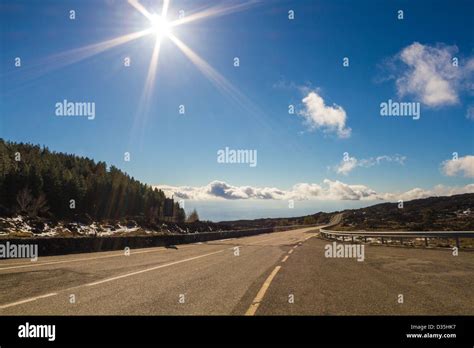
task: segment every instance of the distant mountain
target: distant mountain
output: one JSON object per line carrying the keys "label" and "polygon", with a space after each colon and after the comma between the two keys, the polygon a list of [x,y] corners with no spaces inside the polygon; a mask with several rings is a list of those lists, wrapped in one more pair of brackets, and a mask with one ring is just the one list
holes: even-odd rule
{"label": "distant mountain", "polygon": [[315,214],[297,217],[281,218],[263,218],[251,220],[245,220],[223,221],[219,222],[220,224],[224,224],[228,226],[241,227],[247,228],[266,227],[282,226],[299,225],[306,225],[321,224],[328,223],[332,216],[336,213],[319,212]]}
{"label": "distant mountain", "polygon": [[400,230],[410,231],[459,230],[474,230],[474,194],[468,193],[458,195],[426,198],[403,202],[403,208],[397,203],[384,203],[364,208],[351,210],[345,210],[343,220],[339,225],[334,227],[334,229],[341,230]]}
{"label": "distant mountain", "polygon": [[[364,208],[343,211],[343,222],[332,228],[342,230],[399,230],[412,231],[435,230],[474,230],[474,194],[462,194],[451,196],[433,197],[403,202],[403,207],[399,207],[399,203],[383,203]],[[220,223],[232,226],[258,227],[273,226],[323,224],[329,222],[332,217],[340,211],[329,213],[321,212],[305,216],[286,218],[275,218],[248,220],[224,221]]]}

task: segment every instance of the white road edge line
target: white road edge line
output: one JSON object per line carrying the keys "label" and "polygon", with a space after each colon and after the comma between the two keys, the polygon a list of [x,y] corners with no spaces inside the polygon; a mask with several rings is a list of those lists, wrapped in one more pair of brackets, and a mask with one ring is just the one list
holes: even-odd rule
{"label": "white road edge line", "polygon": [[39,299],[50,297],[57,295],[59,293],[50,293],[48,294],[39,296],[23,300],[8,304],[0,306],[0,309],[4,309],[10,307],[26,303],[38,300]]}
{"label": "white road edge line", "polygon": [[219,253],[223,252],[224,251],[228,249],[224,249],[218,251],[193,257],[182,260],[176,261],[169,263],[157,266],[143,270],[138,271],[125,274],[118,276],[113,277],[102,280],[96,282],[85,284],[85,286],[93,286],[116,280],[135,275],[140,274],[158,269],[181,263],[201,258]]}
{"label": "white road edge line", "polygon": [[[92,283],[76,286],[72,288],[61,290],[62,291],[67,291],[74,288],[79,288],[85,286],[91,286],[107,282],[126,277],[146,272],[161,268],[167,267],[172,265],[181,263],[204,257],[223,252],[228,249],[223,249],[216,252],[206,254],[186,259],[173,262],[155,267],[135,272],[126,274],[120,276],[109,278],[99,281]],[[34,297],[8,304],[0,305],[0,309],[2,309],[30,302],[35,301],[39,299],[51,297],[59,294],[57,293],[50,293],[48,294]]]}
{"label": "white road edge line", "polygon": [[[107,282],[150,271],[157,269],[162,268],[181,263],[204,257],[223,252],[226,250],[233,249],[232,247],[190,258],[169,263],[151,268],[114,277],[95,282],[77,286],[67,289],[61,291],[65,291],[85,286],[92,286]],[[266,280],[259,292],[255,298],[251,306],[245,315],[254,315],[266,291],[274,277],[281,267],[277,266]],[[122,254],[101,256],[92,258],[85,258],[70,260],[65,260],[29,265],[0,268],[0,270],[15,268],[27,267],[69,262],[73,262],[86,260],[99,259],[111,257],[122,256]],[[50,293],[43,295],[34,297],[4,305],[0,305],[0,309],[2,309],[18,305],[34,301],[40,299],[58,295],[58,293]],[[133,253],[134,254],[153,252],[160,251],[162,246],[159,250],[145,250]],[[192,244],[188,244],[188,246],[195,245],[193,242]],[[256,309],[252,312],[252,306]],[[272,239],[279,238],[277,237]],[[251,313],[253,314],[246,314]]]}
{"label": "white road edge line", "polygon": [[[0,271],[18,268],[22,268],[39,266],[55,264],[84,261],[90,261],[100,259],[115,257],[125,256],[126,255],[122,252],[118,254],[98,256],[87,258],[82,258],[67,260],[54,261],[46,262],[34,262],[30,264],[23,264],[15,266],[11,266],[0,268]],[[135,251],[131,250],[130,255],[134,255],[138,254],[156,252],[164,251],[168,250],[164,247],[153,247],[152,250],[145,250]],[[193,244],[188,244],[180,247],[178,250],[195,245]]]}
{"label": "white road edge line", "polygon": [[247,316],[254,316],[263,298],[273,279],[279,270],[280,270],[281,266],[277,266],[268,277],[257,294],[252,303],[248,309],[245,314]]}
{"label": "white road edge line", "polygon": [[[71,262],[88,261],[107,258],[123,256],[125,255],[122,252],[118,254],[99,256],[87,258],[82,258],[67,260],[44,262],[22,263],[11,264],[6,267],[0,267],[0,271],[14,269],[19,268],[36,267],[46,265],[65,263]],[[131,251],[130,255],[146,253],[162,251],[167,249],[163,246],[158,247],[154,247],[150,250]],[[196,243],[192,243],[181,245],[180,249],[197,245],[206,244],[201,242]],[[279,235],[278,237],[275,237],[258,241],[256,242],[263,242],[274,239],[286,236]],[[213,240],[209,242],[227,241],[237,238],[229,238],[227,239],[217,240]],[[279,232],[272,232],[277,233],[289,232],[287,231],[283,231]],[[253,236],[247,236],[241,238],[255,237]],[[272,234],[270,233],[265,233],[261,235]],[[64,254],[59,256],[65,256]],[[254,236],[259,236],[258,234]]]}

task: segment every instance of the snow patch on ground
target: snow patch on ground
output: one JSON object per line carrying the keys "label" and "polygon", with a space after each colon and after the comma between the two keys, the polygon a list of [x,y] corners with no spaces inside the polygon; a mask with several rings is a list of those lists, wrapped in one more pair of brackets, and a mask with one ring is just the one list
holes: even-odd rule
{"label": "snow patch on ground", "polygon": [[[69,236],[112,236],[118,234],[126,234],[138,231],[141,228],[137,226],[129,227],[119,224],[114,225],[104,224],[102,225],[96,222],[89,225],[80,223],[64,223],[60,222],[55,225],[47,222],[43,223],[31,223],[28,218],[21,216],[17,216],[15,217],[11,218],[0,217],[0,236],[6,236],[18,234],[42,237]],[[148,234],[156,233],[155,231],[145,230],[144,232]]]}
{"label": "snow patch on ground", "polygon": [[41,218],[33,218],[26,216],[16,216],[14,217],[0,217],[0,237],[4,238],[43,237],[79,237],[92,236],[96,237],[119,236],[141,236],[158,235],[199,233],[210,232],[219,232],[229,229],[222,229],[220,225],[209,222],[197,222],[189,224],[170,222],[146,223],[142,222],[142,224],[132,219],[112,220],[99,222],[93,221],[89,218],[72,222],[58,222],[53,220]]}

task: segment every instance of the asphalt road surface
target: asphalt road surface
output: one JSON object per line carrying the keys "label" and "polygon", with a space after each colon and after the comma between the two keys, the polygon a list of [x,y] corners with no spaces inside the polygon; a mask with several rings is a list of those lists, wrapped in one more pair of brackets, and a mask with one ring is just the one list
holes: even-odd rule
{"label": "asphalt road surface", "polygon": [[[121,251],[41,257],[36,262],[15,259],[0,261],[0,315],[263,315],[286,314],[294,315],[401,314],[474,314],[474,253],[462,252],[455,256],[448,250],[431,250],[365,245],[365,261],[359,262],[352,258],[325,258],[324,247],[331,242],[317,238],[317,230],[313,227],[248,237],[184,245],[178,245],[176,249],[162,247],[132,250],[128,257]],[[403,295],[403,303],[399,303],[399,295]]]}

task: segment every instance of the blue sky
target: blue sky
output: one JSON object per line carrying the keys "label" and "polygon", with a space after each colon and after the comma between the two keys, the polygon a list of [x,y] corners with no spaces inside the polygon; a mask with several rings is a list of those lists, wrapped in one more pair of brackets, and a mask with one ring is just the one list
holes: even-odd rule
{"label": "blue sky", "polygon": [[[265,1],[173,27],[170,31],[205,61],[232,86],[227,92],[215,85],[167,36],[163,37],[149,105],[145,108],[141,101],[156,37],[153,33],[77,61],[78,54],[67,54],[52,60],[55,55],[149,28],[150,21],[126,1],[76,0],[2,1],[0,5],[1,122],[0,135],[4,139],[45,145],[53,150],[86,156],[115,165],[141,181],[154,185],[165,185],[165,191],[187,201],[186,207],[199,207],[202,217],[213,219],[265,216],[284,216],[372,204],[383,199],[395,200],[473,191],[474,71],[474,36],[472,30],[473,1],[459,1],[454,5],[447,1]],[[184,10],[185,18],[208,8],[226,9],[247,2],[187,1],[171,1],[167,16],[169,21],[177,19],[180,10]],[[421,118],[380,116],[380,103],[388,101],[420,102]],[[95,102],[96,118],[55,116],[55,104],[64,100],[75,102]],[[218,163],[216,152],[223,148],[257,150],[258,165]],[[162,1],[140,1],[149,12],[161,13]],[[337,126],[350,130],[350,136],[338,134]],[[342,170],[344,151],[348,153],[349,161]],[[459,66],[450,66],[452,57],[458,57]],[[295,105],[296,114],[288,114],[289,104]],[[131,67],[125,67],[122,60],[131,57]],[[295,209],[288,209],[287,202],[295,199]],[[185,105],[185,115],[178,114],[179,105]],[[69,19],[69,10],[75,10],[76,20]],[[397,10],[403,10],[404,20],[397,19]],[[349,57],[349,67],[343,67],[343,57]],[[21,67],[14,66],[16,56],[21,58]],[[130,152],[131,161],[124,161],[124,152]],[[234,57],[239,57],[240,67],[234,67]],[[294,20],[287,18],[290,10],[294,11]],[[453,163],[453,151],[460,157]]]}

